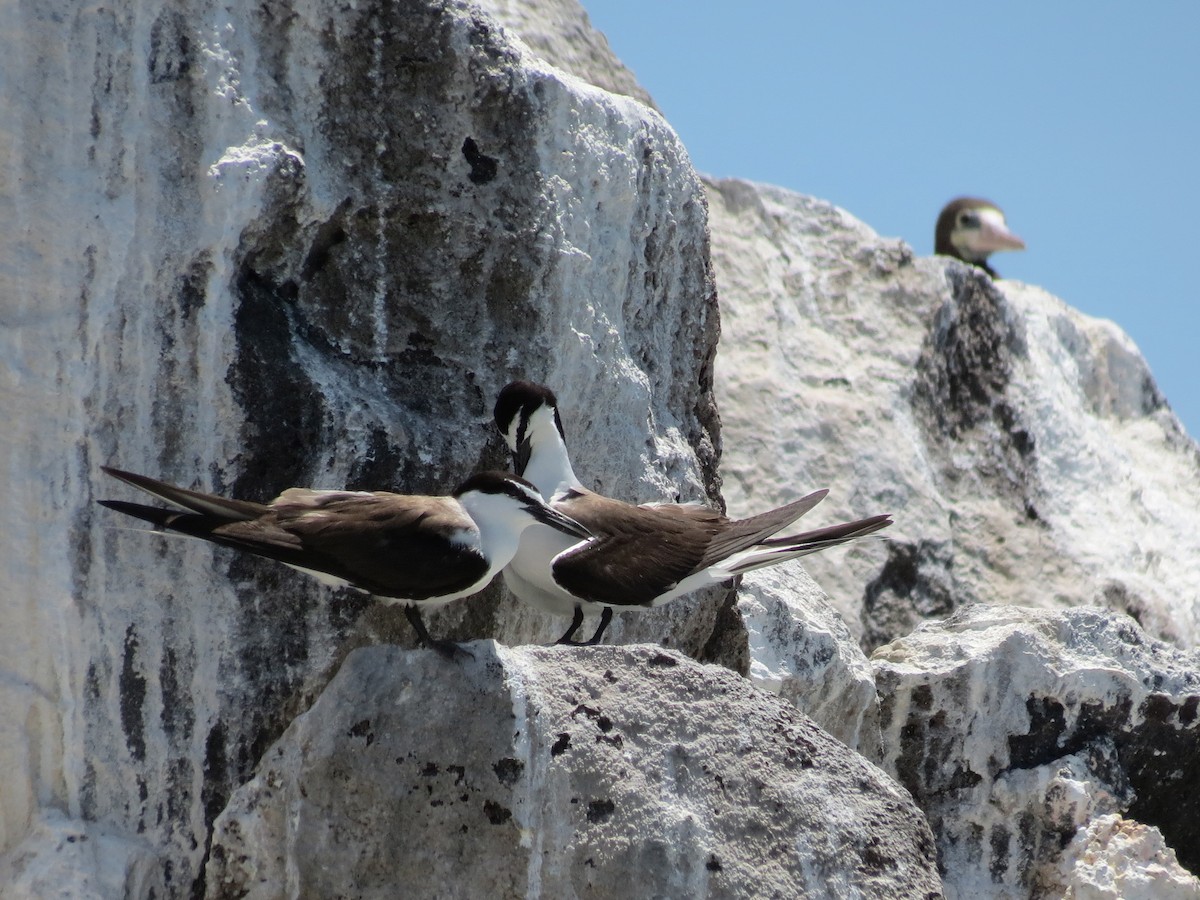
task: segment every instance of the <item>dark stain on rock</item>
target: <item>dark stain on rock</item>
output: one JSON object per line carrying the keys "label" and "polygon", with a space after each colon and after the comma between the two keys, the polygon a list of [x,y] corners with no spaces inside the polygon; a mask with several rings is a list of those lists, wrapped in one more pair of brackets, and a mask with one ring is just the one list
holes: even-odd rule
{"label": "dark stain on rock", "polygon": [[161,724],[165,735],[173,747],[182,749],[190,744],[195,723],[195,716],[192,698],[186,683],[192,675],[191,666],[182,661],[174,645],[166,644],[160,666],[159,679],[162,696]]}
{"label": "dark stain on rock", "polygon": [[564,732],[558,735],[557,739],[550,749],[550,753],[552,757],[556,757],[565,752],[569,748],[570,742],[570,733]]}
{"label": "dark stain on rock", "polygon": [[1179,709],[1178,715],[1180,723],[1186,726],[1192,725],[1196,721],[1198,705],[1200,705],[1200,696],[1188,696]]}
{"label": "dark stain on rock", "polygon": [[203,767],[204,777],[202,796],[206,822],[211,823],[225,806],[228,796],[227,789],[229,774],[226,746],[227,734],[223,722],[217,721],[210,730],[205,743],[205,755]]}
{"label": "dark stain on rock", "polygon": [[470,167],[469,180],[473,183],[479,185],[486,184],[495,179],[498,169],[498,161],[480,151],[474,139],[467,136],[462,146],[462,153]]}
{"label": "dark stain on rock", "polygon": [[1009,856],[1010,849],[1011,835],[1007,828],[1002,825],[997,825],[992,830],[990,836],[990,846],[991,854],[989,866],[989,870],[992,881],[997,884],[1003,884],[1010,861]]}
{"label": "dark stain on rock", "polygon": [[212,850],[212,825],[218,815],[227,806],[233,785],[233,777],[230,770],[227,748],[228,736],[226,727],[219,719],[210,730],[205,742],[205,755],[203,765],[203,780],[201,786],[201,802],[204,818],[204,852],[196,869],[190,893],[193,900],[206,896],[205,868]]}
{"label": "dark stain on rock", "polygon": [[1182,720],[1183,712],[1190,704],[1193,717],[1198,697],[1192,694],[1171,710],[1157,709],[1158,721],[1145,721],[1128,732],[1115,736],[1119,756],[1136,796],[1127,813],[1128,817],[1158,827],[1169,845],[1175,850],[1179,863],[1194,875],[1200,876],[1200,818],[1195,812],[1200,802],[1200,735],[1194,724],[1178,725],[1172,719]]}
{"label": "dark stain on rock", "polygon": [[184,323],[190,319],[193,312],[204,306],[207,296],[207,288],[212,269],[211,255],[206,251],[193,258],[177,281],[175,292],[181,319]]}
{"label": "dark stain on rock", "polygon": [[[208,167],[201,164],[204,147],[204,128],[195,124],[197,110],[203,103],[206,90],[202,77],[203,67],[197,64],[199,57],[199,42],[193,39],[194,30],[185,13],[175,8],[161,12],[150,27],[150,45],[147,63],[150,85],[145,113],[152,121],[163,123],[157,132],[162,138],[144,159],[138,158],[142,168],[156,170],[157,177],[179,187],[178,193],[163,197],[163,215],[167,217],[195,215],[194,200],[198,175]],[[94,106],[92,111],[102,113],[104,106]]]}
{"label": "dark stain on rock", "polygon": [[662,668],[670,668],[678,665],[678,661],[673,657],[669,655],[661,653],[657,653],[647,661],[647,665],[651,667]]}
{"label": "dark stain on rock", "polygon": [[366,744],[364,745],[368,747],[374,742],[375,736],[369,719],[363,719],[358,722],[349,729],[348,736],[353,737],[365,738]]}
{"label": "dark stain on rock", "polygon": [[138,641],[135,628],[131,623],[125,633],[121,672],[119,679],[121,724],[131,756],[138,762],[145,761],[146,747],[144,728],[144,708],[146,697],[146,680],[137,667]]}
{"label": "dark stain on rock", "polygon": [[167,772],[167,789],[162,799],[165,803],[165,809],[160,805],[159,819],[161,822],[164,816],[171,821],[183,821],[189,813],[191,806],[193,769],[191,760],[185,757],[178,757],[169,760]]}
{"label": "dark stain on rock", "polygon": [[607,819],[615,810],[615,803],[609,798],[597,800],[589,801],[586,812],[586,818],[588,822],[593,824],[601,822]]}
{"label": "dark stain on rock", "polygon": [[602,714],[598,709],[584,704],[579,704],[573,709],[571,714],[572,718],[576,718],[581,714],[590,719],[595,720]]}
{"label": "dark stain on rock", "polygon": [[920,684],[913,690],[911,703],[912,707],[919,710],[928,712],[932,709],[933,697],[933,693],[929,684]]}
{"label": "dark stain on rock", "polygon": [[330,628],[335,633],[340,634],[349,630],[366,610],[374,606],[377,602],[369,595],[357,590],[347,588],[333,593],[329,600],[327,621]]}
{"label": "dark stain on rock", "polygon": [[964,445],[972,449],[972,473],[996,486],[999,496],[1008,496],[1013,507],[1031,521],[1040,521],[1030,493],[1036,480],[1033,473],[1036,454],[1035,439],[1008,398],[1016,359],[1028,354],[1025,339],[1004,297],[983,272],[950,262],[946,270],[953,296],[936,311],[917,363],[912,392],[912,407],[936,459],[946,460],[941,473],[951,484],[962,477],[961,466],[953,462],[956,448]]}
{"label": "dark stain on rock", "polygon": [[952,265],[947,269],[953,296],[937,310],[930,333],[917,364],[914,404],[937,424],[933,433],[956,439],[983,423],[1005,413],[999,411],[1012,376],[1012,353],[1018,342],[1015,331],[1005,318],[1004,300],[989,279],[980,274]]}
{"label": "dark stain on rock", "polygon": [[310,281],[325,269],[330,263],[336,249],[346,242],[347,236],[343,220],[344,205],[336,214],[318,227],[310,245],[301,268],[301,276],[304,281]]}
{"label": "dark stain on rock", "polygon": [[392,488],[396,472],[402,470],[406,462],[403,448],[391,444],[385,431],[381,426],[372,430],[367,440],[365,451],[355,458],[347,476],[346,490],[383,490]]}
{"label": "dark stain on rock", "polygon": [[505,757],[497,761],[493,766],[493,771],[501,784],[510,787],[522,776],[525,766],[522,761],[509,757]]}
{"label": "dark stain on rock", "polygon": [[483,805],[484,813],[490,823],[494,825],[499,825],[503,824],[511,819],[512,815],[510,810],[491,800],[486,800]]}
{"label": "dark stain on rock", "polygon": [[176,81],[186,77],[191,70],[194,62],[194,53],[185,17],[176,10],[162,13],[151,26],[148,68],[151,84],[159,84]]}
{"label": "dark stain on rock", "polygon": [[710,854],[705,866],[708,871],[713,872],[719,872],[724,869],[715,854]]}
{"label": "dark stain on rock", "polygon": [[287,310],[289,289],[259,274],[248,261],[241,266],[235,288],[239,300],[233,328],[237,337],[237,354],[229,375],[233,396],[243,411],[241,471],[233,486],[234,496],[267,500],[292,486],[310,483],[313,447],[323,435],[325,412],[321,390],[310,380],[292,353],[292,329]]}
{"label": "dark stain on rock", "polygon": [[1169,845],[1175,850],[1180,864],[1195,874],[1200,872],[1200,820],[1194,814],[1197,786],[1200,782],[1200,745],[1195,728],[1181,721],[1190,708],[1193,721],[1199,697],[1191,695],[1178,702],[1162,694],[1151,694],[1135,716],[1128,695],[1108,707],[1100,703],[1081,703],[1070,726],[1066,707],[1056,698],[1031,696],[1026,703],[1031,723],[1027,734],[1009,736],[1010,766],[1016,769],[1033,768],[1073,754],[1085,752],[1104,741],[1112,741],[1121,771],[1097,772],[1114,791],[1121,794],[1127,784],[1136,797],[1125,813],[1129,818],[1158,827]]}
{"label": "dark stain on rock", "polygon": [[[80,789],[80,808],[84,818],[95,819],[99,814],[97,795],[97,773],[94,761],[86,755],[84,761],[84,772]],[[102,709],[102,699],[101,678],[95,659],[88,662],[83,687],[84,708],[89,711]]]}
{"label": "dark stain on rock", "polygon": [[887,541],[888,558],[876,576],[865,586],[862,616],[864,627],[863,645],[871,650],[901,635],[909,633],[920,619],[946,616],[955,610],[954,554],[948,543],[923,539],[916,542]]}

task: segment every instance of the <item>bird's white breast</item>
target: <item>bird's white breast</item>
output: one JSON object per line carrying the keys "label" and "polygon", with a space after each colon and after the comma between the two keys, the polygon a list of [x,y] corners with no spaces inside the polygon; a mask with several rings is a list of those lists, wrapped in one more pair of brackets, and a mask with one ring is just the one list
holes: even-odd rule
{"label": "bird's white breast", "polygon": [[542,525],[535,525],[526,529],[521,536],[517,552],[503,573],[508,589],[525,602],[554,615],[571,616],[577,603],[588,610],[593,608],[593,604],[582,602],[565,591],[553,579],[551,568],[553,559],[562,552],[579,543],[579,539]]}

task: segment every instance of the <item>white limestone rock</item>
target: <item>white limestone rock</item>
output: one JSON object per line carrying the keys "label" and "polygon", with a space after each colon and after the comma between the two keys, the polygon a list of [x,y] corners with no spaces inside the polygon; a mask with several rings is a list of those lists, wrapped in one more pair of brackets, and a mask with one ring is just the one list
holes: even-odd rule
{"label": "white limestone rock", "polygon": [[551,64],[607,91],[632,97],[652,108],[657,108],[649,94],[632,73],[612,51],[604,34],[593,27],[583,6],[574,0],[482,0],[481,5],[508,29],[519,36],[534,53]]}
{"label": "white limestone rock", "polygon": [[217,821],[207,884],[209,898],[306,896],[575,897],[581,896],[758,897],[939,897],[940,889],[929,828],[906,794],[877,769],[824,733],[789,704],[756,689],[734,673],[646,645],[575,650],[499,647],[491,641],[470,644],[475,658],[461,663],[393,647],[364,648],[351,655],[321,697],[265,754],[261,766]]}
{"label": "white limestone rock", "polygon": [[871,665],[839,615],[831,608],[827,594],[795,563],[757,570],[744,576],[737,596],[738,608],[749,635],[749,676],[755,685],[792,703],[833,736],[877,763],[880,751],[879,704]]}
{"label": "white limestone rock", "polygon": [[[0,404],[7,414],[0,445],[8,501],[24,515],[0,548],[7,589],[0,598],[0,722],[0,857],[27,845],[51,809],[115,835],[136,835],[158,854],[163,895],[190,895],[204,865],[209,824],[293,716],[307,706],[349,647],[374,640],[413,640],[399,610],[368,609],[357,594],[330,592],[287,570],[193,543],[140,534],[92,500],[132,494],[99,474],[105,463],[255,500],[294,484],[445,492],[473,470],[508,462],[490,415],[496,390],[516,375],[543,380],[588,414],[573,429],[577,468],[616,496],[716,500],[717,421],[710,386],[718,319],[708,261],[704,192],[675,134],[654,110],[588,85],[539,60],[476,5],[422,0],[383,4],[160,2],[121,0],[97,8],[53,0],[6,8],[0,46],[5,61],[0,209],[11,237],[0,249]],[[746,642],[724,594],[617,624],[617,639],[670,637],[686,651],[738,663]],[[565,623],[526,619],[497,588],[429,623],[434,633],[518,641],[555,637]]]}
{"label": "white limestone rock", "polygon": [[1156,828],[1123,819],[1117,815],[1107,815],[1097,819],[1080,829],[1062,855],[1058,882],[1053,884],[1054,895],[1067,900],[1195,900],[1200,897],[1200,880],[1182,868]]}
{"label": "white limestone rock", "polygon": [[58,810],[46,809],[40,814],[22,841],[0,860],[0,895],[6,900],[47,900],[51,898],[69,898],[73,900],[108,900],[121,897],[139,898],[163,895],[162,862],[154,848],[139,836],[114,833],[89,822],[69,819]]}
{"label": "white limestone rock", "polygon": [[745,514],[792,499],[817,486],[832,490],[812,520],[889,512],[897,516],[886,543],[808,557],[804,564],[868,647],[905,634],[922,618],[937,617],[971,601],[1060,608],[1091,603],[1129,613],[1156,635],[1188,647],[1200,640],[1200,452],[1163,401],[1137,348],[1114,324],[1085,317],[1037,288],[989,278],[979,270],[945,258],[916,258],[903,242],[879,237],[860,221],[825,202],[742,180],[708,181],[713,256],[721,302],[723,334],[716,368],[723,429],[723,488],[732,514]]}
{"label": "white limestone rock", "polygon": [[966,606],[944,622],[923,624],[915,633],[878,649],[871,658],[881,699],[882,767],[908,788],[929,819],[937,840],[948,897],[1039,897],[1049,872],[1059,871],[1063,848],[1078,829],[1101,816],[1117,814],[1158,828],[1183,865],[1195,872],[1200,861],[1200,683],[1200,658],[1149,638],[1130,618],[1090,607],[1060,612],[1013,607]]}

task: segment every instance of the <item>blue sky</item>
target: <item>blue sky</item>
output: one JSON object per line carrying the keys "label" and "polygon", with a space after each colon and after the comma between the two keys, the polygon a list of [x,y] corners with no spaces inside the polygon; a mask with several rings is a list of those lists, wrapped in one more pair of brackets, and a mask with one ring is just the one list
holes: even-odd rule
{"label": "blue sky", "polygon": [[1166,397],[1193,437],[1200,438],[1200,203],[1200,1],[1156,0],[1147,3],[1057,2],[883,4],[859,2],[682,3],[582,0],[591,18],[682,137],[699,171],[768,182],[831,201],[858,216],[882,235],[902,237],[921,254],[931,254],[933,223],[943,202],[960,193],[987,197],[1005,209],[1010,227],[1028,242],[1026,252],[996,255],[993,264],[1004,276],[1042,286],[1085,313],[1114,320],[1137,341]]}

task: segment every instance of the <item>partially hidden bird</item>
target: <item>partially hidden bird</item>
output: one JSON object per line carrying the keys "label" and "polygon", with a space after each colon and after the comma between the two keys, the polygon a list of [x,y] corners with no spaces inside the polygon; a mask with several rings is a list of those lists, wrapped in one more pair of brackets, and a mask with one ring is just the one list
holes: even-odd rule
{"label": "partially hidden bird", "polygon": [[[510,592],[542,611],[573,618],[558,644],[599,644],[615,610],[653,608],[685,594],[759,568],[790,560],[874,533],[892,523],[889,515],[880,515],[783,537],[772,537],[817,505],[829,491],[821,489],[793,502],[749,518],[734,520],[700,504],[649,503],[636,505],[600,495],[584,487],[572,469],[555,393],[543,385],[518,380],[500,390],[493,417],[511,452],[515,471],[533,483],[552,507],[586,527],[594,537],[586,545],[537,525],[523,531],[517,552],[502,573]],[[590,640],[574,640],[585,615],[599,612],[600,621]]]}
{"label": "partially hidden bird", "polygon": [[483,472],[466,479],[449,497],[389,493],[290,488],[268,503],[236,500],[177,487],[149,477],[104,466],[103,472],[179,508],[172,509],[104,499],[100,505],[148,522],[156,527],[278,561],[330,585],[354,587],[386,603],[403,603],[406,616],[422,644],[450,656],[459,649],[453,641],[430,638],[419,609],[434,608],[482,590],[516,553],[521,533],[535,524],[563,537],[568,546],[591,537],[587,529],[545,502],[532,484],[517,476],[499,472]]}
{"label": "partially hidden bird", "polygon": [[992,252],[1021,250],[1025,249],[1025,242],[1008,228],[1004,213],[993,203],[982,198],[958,197],[944,206],[936,221],[934,250],[935,254],[950,256],[981,268],[994,278],[1000,277],[987,261]]}

